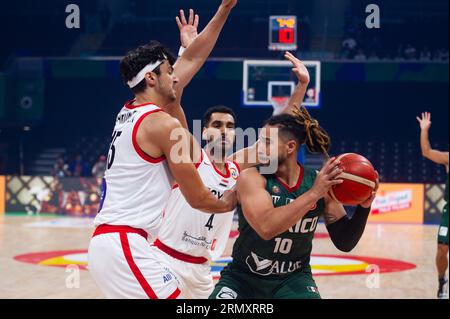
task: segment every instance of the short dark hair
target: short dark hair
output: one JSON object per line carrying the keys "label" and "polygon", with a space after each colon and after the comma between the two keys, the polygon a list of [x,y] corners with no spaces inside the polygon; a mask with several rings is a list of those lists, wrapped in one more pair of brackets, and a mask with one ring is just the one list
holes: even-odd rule
{"label": "short dark hair", "polygon": [[215,106],[210,108],[204,113],[204,117],[203,122],[204,127],[208,126],[210,124],[211,118],[213,113],[221,113],[230,114],[233,118],[236,124],[237,120],[237,118],[235,113],[231,108],[221,105],[218,106]]}
{"label": "short dark hair", "polygon": [[[175,57],[167,48],[157,41],[152,41],[147,44],[143,45],[127,53],[127,55],[120,61],[120,71],[122,79],[125,84],[136,76],[146,65],[157,62],[159,60],[168,60],[171,66],[175,63],[176,59]],[[136,94],[144,91],[146,87],[145,80],[142,80],[136,87],[132,88],[133,93]],[[154,71],[158,76],[160,73],[160,68],[158,66]]]}

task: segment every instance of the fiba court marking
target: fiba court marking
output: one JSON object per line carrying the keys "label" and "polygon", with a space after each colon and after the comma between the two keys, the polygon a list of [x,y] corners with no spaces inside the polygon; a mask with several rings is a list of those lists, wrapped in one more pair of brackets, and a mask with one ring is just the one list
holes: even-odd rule
{"label": "fiba court marking", "polygon": [[[379,269],[379,273],[387,273],[404,271],[416,268],[414,264],[397,260],[372,257],[345,255],[328,255],[316,254],[311,256],[311,263],[312,271],[315,276],[346,275],[354,275],[369,274],[366,270],[370,265],[376,265]],[[15,261],[43,266],[60,267],[66,267],[70,265],[77,265],[80,269],[87,270],[87,250],[67,250],[65,251],[57,251],[41,252],[19,255],[14,257]],[[230,262],[232,261],[232,257],[226,257],[211,263],[211,270],[215,279],[219,279],[221,270]]]}

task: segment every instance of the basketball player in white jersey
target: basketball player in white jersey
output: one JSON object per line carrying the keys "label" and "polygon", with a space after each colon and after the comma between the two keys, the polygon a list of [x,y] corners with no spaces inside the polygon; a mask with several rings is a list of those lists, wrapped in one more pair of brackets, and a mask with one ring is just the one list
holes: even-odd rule
{"label": "basketball player in white jersey", "polygon": [[[233,220],[234,211],[224,214],[207,215],[194,208],[189,204],[177,185],[175,185],[164,213],[164,219],[157,239],[154,243],[152,249],[156,259],[165,266],[165,271],[169,271],[176,280],[181,293],[181,298],[194,299],[207,299],[214,287],[210,267],[210,261],[221,257],[228,240]],[[223,197],[224,192],[234,187],[240,172],[239,166],[236,162],[227,161],[226,154],[233,146],[235,135],[236,116],[232,110],[224,106],[212,107],[205,113],[204,120],[203,138],[208,142],[202,153],[202,161],[196,166],[204,184],[219,198]]]}
{"label": "basketball player in white jersey", "polygon": [[[136,298],[167,299],[179,297],[180,293],[176,283],[168,272],[161,274],[161,265],[152,256],[149,247],[148,236],[155,237],[161,224],[163,210],[167,203],[175,179],[181,192],[191,206],[202,212],[217,213],[225,213],[234,209],[236,202],[234,192],[226,192],[220,200],[205,187],[193,163],[191,152],[177,152],[180,146],[191,144],[198,147],[193,138],[182,126],[178,120],[168,114],[169,105],[177,100],[175,86],[181,91],[190,81],[209,55],[231,10],[236,4],[236,0],[223,0],[217,13],[211,22],[177,62],[167,49],[157,42],[142,46],[130,52],[120,63],[121,76],[135,94],[135,99],[126,103],[117,117],[108,157],[107,169],[103,183],[103,194],[99,211],[94,223],[97,227],[90,243],[88,261],[90,273],[103,293],[107,298]],[[178,139],[171,138],[172,132],[177,132]]]}

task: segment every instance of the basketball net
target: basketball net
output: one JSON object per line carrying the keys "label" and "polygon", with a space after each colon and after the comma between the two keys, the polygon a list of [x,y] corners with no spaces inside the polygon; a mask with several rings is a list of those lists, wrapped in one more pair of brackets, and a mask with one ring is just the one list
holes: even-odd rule
{"label": "basketball net", "polygon": [[288,105],[288,104],[290,97],[272,97],[271,100],[273,108],[274,108],[273,115],[280,115],[283,111]]}

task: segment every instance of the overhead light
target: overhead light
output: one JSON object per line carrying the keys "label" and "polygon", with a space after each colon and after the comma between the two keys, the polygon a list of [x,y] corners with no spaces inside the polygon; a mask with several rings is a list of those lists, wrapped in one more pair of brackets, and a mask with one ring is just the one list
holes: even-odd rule
{"label": "overhead light", "polygon": [[28,126],[24,126],[23,129],[25,131],[29,131],[32,129]]}

